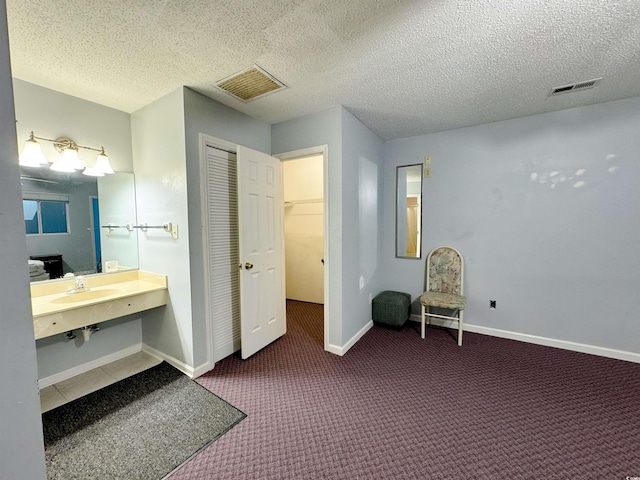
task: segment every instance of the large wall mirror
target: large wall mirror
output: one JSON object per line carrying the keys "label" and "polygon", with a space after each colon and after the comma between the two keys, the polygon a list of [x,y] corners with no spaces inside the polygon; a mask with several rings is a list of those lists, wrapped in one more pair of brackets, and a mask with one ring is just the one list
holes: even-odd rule
{"label": "large wall mirror", "polygon": [[66,173],[43,169],[21,167],[21,178],[28,258],[45,262],[45,273],[33,266],[29,266],[31,281],[39,281],[58,278],[68,273],[88,275],[105,271],[105,261],[117,260],[119,270],[138,268],[138,248],[136,231],[131,232],[124,228],[106,229],[100,227],[109,224],[123,226],[129,223],[136,223],[134,174],[130,173],[117,173],[96,178],[76,173]]}
{"label": "large wall mirror", "polygon": [[397,167],[396,174],[396,257],[403,258],[417,259],[421,258],[422,202],[422,164],[416,164]]}

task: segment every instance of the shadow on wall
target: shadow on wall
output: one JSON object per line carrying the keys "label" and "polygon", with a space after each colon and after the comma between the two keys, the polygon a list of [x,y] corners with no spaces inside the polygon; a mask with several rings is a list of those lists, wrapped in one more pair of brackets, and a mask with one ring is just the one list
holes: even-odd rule
{"label": "shadow on wall", "polygon": [[360,281],[360,288],[362,288],[370,282],[377,268],[377,260],[378,216],[378,168],[376,164],[366,158],[360,157],[359,160],[359,265],[361,274]]}

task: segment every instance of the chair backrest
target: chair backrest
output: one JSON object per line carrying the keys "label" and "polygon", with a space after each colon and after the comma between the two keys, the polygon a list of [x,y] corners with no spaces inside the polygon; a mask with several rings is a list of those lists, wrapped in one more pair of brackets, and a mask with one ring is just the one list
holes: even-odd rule
{"label": "chair backrest", "polygon": [[463,259],[460,253],[455,248],[447,246],[442,246],[434,249],[430,252],[427,258],[425,279],[426,291],[449,293],[463,295]]}

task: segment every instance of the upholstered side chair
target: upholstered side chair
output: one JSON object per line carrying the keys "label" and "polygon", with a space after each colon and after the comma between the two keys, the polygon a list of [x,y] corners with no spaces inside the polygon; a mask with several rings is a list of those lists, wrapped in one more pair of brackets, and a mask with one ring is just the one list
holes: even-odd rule
{"label": "upholstered side chair", "polygon": [[[420,296],[421,308],[421,337],[425,339],[425,323],[430,324],[429,319],[433,317],[458,321],[458,345],[462,346],[463,322],[463,312],[466,305],[466,299],[463,294],[463,259],[460,253],[455,248],[448,246],[441,246],[432,250],[427,257],[425,279],[426,291]],[[430,313],[430,307],[452,310],[451,315],[444,315]]]}

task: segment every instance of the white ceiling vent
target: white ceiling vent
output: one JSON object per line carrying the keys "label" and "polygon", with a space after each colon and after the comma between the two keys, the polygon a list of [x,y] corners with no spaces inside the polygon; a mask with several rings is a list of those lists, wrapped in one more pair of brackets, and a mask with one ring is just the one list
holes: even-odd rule
{"label": "white ceiling vent", "polygon": [[592,88],[596,86],[601,82],[602,78],[598,78],[590,80],[567,85],[552,88],[548,96],[553,96],[565,93]]}
{"label": "white ceiling vent", "polygon": [[287,88],[283,83],[258,66],[254,65],[246,69],[216,82],[216,87],[244,102],[248,102],[279,90]]}

